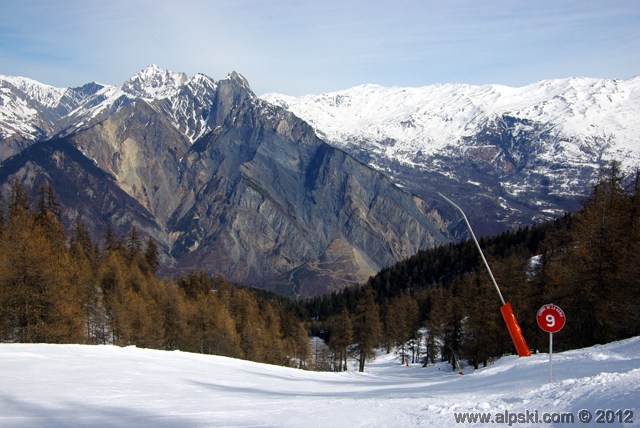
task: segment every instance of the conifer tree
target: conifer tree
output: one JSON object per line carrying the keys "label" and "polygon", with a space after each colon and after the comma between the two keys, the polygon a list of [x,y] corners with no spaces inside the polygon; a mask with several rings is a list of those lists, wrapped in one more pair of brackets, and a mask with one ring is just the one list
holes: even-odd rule
{"label": "conifer tree", "polygon": [[213,323],[211,329],[210,343],[209,348],[213,354],[227,356],[236,358],[240,358],[245,355],[241,346],[241,337],[236,328],[235,323],[230,314],[228,309],[219,299],[215,298],[215,304],[210,307],[214,314]]}
{"label": "conifer tree", "polygon": [[[474,273],[467,273],[461,279],[461,284],[463,299],[468,303],[465,333],[462,345],[463,356],[477,369],[480,364],[486,365],[488,358],[499,353],[502,348],[499,343],[503,338],[498,332],[506,328],[500,314],[500,302],[487,276],[480,276]],[[498,263],[493,263],[494,269]]]}
{"label": "conifer tree", "polygon": [[185,349],[185,343],[184,336],[187,330],[185,299],[176,285],[173,281],[169,281],[164,288],[165,291],[159,304],[163,325],[162,331],[164,332],[164,349],[171,350]]}
{"label": "conifer tree", "polygon": [[[39,190],[37,218],[41,219],[43,217],[50,217],[59,222],[61,218],[61,212],[60,205],[57,200],[54,188],[48,183],[41,186]],[[43,219],[43,221],[47,221],[49,219]]]}
{"label": "conifer tree", "polygon": [[104,250],[108,252],[112,252],[120,250],[122,246],[122,243],[116,235],[111,224],[112,223],[107,223],[105,231],[103,241],[104,239]]}
{"label": "conifer tree", "polygon": [[[403,292],[396,298],[392,300],[391,307],[391,311],[396,323],[396,328],[395,345],[400,346],[405,358],[409,358],[408,351],[403,348],[411,341],[417,339],[417,331],[420,325],[418,304],[408,292]],[[412,349],[411,361],[415,363],[415,349]],[[412,345],[415,347],[415,343]]]}
{"label": "conifer tree", "polygon": [[13,204],[12,214],[2,239],[0,275],[0,293],[3,297],[0,317],[9,340],[25,342],[57,342],[80,341],[83,323],[78,288],[69,281],[67,266],[69,262],[66,251],[60,252],[57,247],[58,243],[50,240],[34,214],[20,203]]}
{"label": "conifer tree", "polygon": [[126,288],[125,269],[126,264],[121,255],[116,250],[105,254],[104,259],[99,268],[97,274],[97,279],[103,298],[108,328],[108,336],[107,343],[119,344],[121,336],[121,319],[125,297]]}
{"label": "conifer tree", "polygon": [[382,324],[379,313],[379,309],[374,299],[374,295],[373,290],[369,287],[364,287],[357,304],[357,308],[353,324],[354,339],[359,362],[359,371],[363,373],[366,361],[375,356],[375,349],[382,337]]}
{"label": "conifer tree", "polygon": [[95,255],[86,253],[80,241],[72,243],[69,251],[70,263],[69,270],[71,283],[77,285],[82,309],[83,309],[85,321],[85,336],[84,341],[91,344],[98,344],[105,343],[106,338],[105,333],[106,328],[105,321],[105,316],[102,305],[102,301],[98,285],[96,281],[94,266],[95,260],[89,259]]}
{"label": "conifer tree", "polygon": [[16,215],[22,215],[24,212],[29,211],[29,206],[30,200],[29,196],[27,192],[17,178],[12,183],[11,191],[9,201],[9,217],[12,217]]}
{"label": "conifer tree", "polygon": [[613,167],[595,187],[592,199],[576,217],[572,231],[572,244],[567,250],[562,264],[556,266],[555,300],[566,310],[570,311],[574,323],[568,323],[566,332],[570,332],[571,340],[575,346],[585,346],[606,341],[611,331],[609,309],[604,303],[620,283],[622,268],[621,264],[625,258],[624,244],[628,231],[623,227],[624,197],[621,177],[615,163]]}
{"label": "conifer tree", "polygon": [[145,248],[144,257],[149,268],[151,273],[154,274],[157,272],[159,265],[159,252],[157,244],[155,240],[151,237],[148,238],[146,249]]}
{"label": "conifer tree", "polygon": [[462,277],[456,277],[452,282],[448,289],[437,295],[440,299],[434,300],[434,309],[437,308],[438,316],[441,324],[437,327],[440,331],[440,336],[443,343],[441,350],[442,356],[451,362],[454,372],[457,368],[456,362],[460,358],[461,353],[464,333],[463,322],[466,314],[464,301],[460,293],[464,286]]}
{"label": "conifer tree", "polygon": [[340,371],[347,370],[348,353],[348,349],[353,340],[353,329],[350,315],[345,305],[343,305],[339,313],[329,318],[328,322],[331,333],[329,345],[332,350],[337,357],[337,370]]}
{"label": "conifer tree", "polygon": [[299,321],[289,312],[283,313],[284,319],[289,321],[283,323],[283,325],[287,325],[287,327],[283,327],[283,331],[286,331],[288,353],[293,357],[291,362],[296,364],[298,368],[306,368],[306,361],[310,358],[311,352],[311,347],[307,331],[303,323]]}
{"label": "conifer tree", "polygon": [[426,367],[430,364],[434,364],[436,361],[438,349],[436,341],[436,334],[428,329],[423,337],[424,339],[424,346],[425,350],[423,359],[422,364],[423,367]]}
{"label": "conifer tree", "polygon": [[127,239],[126,244],[127,255],[130,260],[132,260],[140,253],[142,246],[141,241],[138,230],[134,225],[130,229]]}
{"label": "conifer tree", "polygon": [[232,305],[237,331],[240,337],[240,343],[242,351],[246,358],[253,361],[264,361],[268,354],[270,345],[267,340],[266,334],[267,330],[262,317],[260,313],[260,309],[256,300],[247,290],[241,289],[235,292],[232,298]]}
{"label": "conifer tree", "polygon": [[4,196],[1,192],[0,194],[0,237],[1,239],[4,232],[6,223],[5,207],[5,203]]}
{"label": "conifer tree", "polygon": [[98,253],[98,249],[92,240],[88,228],[78,215],[71,230],[70,239],[70,247],[75,251],[80,250],[94,263]]}

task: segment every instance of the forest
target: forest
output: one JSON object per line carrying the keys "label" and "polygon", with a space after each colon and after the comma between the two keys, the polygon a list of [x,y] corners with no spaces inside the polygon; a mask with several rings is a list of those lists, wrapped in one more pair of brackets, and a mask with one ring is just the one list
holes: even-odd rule
{"label": "forest", "polygon": [[[626,178],[614,163],[603,172],[581,210],[546,223],[506,232],[498,236],[481,239],[480,244],[505,299],[511,303],[525,338],[532,351],[548,352],[549,337],[537,326],[536,313],[543,304],[553,303],[561,307],[566,315],[566,326],[554,336],[554,350],[565,350],[605,343],[640,334],[640,265],[640,174]],[[368,341],[390,349],[398,349],[400,360],[430,364],[441,358],[455,364],[459,358],[476,368],[500,356],[516,352],[500,312],[501,303],[474,243],[469,241],[424,251],[381,271],[364,285],[310,300],[305,304],[313,333],[322,336],[332,348],[337,363],[331,363],[334,369],[344,369],[344,355],[349,350],[348,343],[359,343],[368,358],[373,355],[361,337],[363,330],[369,336]],[[365,306],[369,306],[369,329],[356,325],[364,319]]]}
{"label": "forest", "polygon": [[[500,301],[473,242],[454,243],[421,252],[379,272],[365,284],[303,302],[259,290],[242,287],[198,271],[170,278],[158,276],[158,248],[152,238],[143,239],[134,227],[125,237],[117,237],[108,227],[99,244],[93,242],[80,218],[65,231],[52,187],[42,186],[36,201],[15,181],[4,200],[0,221],[0,342],[33,342],[107,344],[206,353],[319,370],[346,370],[348,361],[356,361],[361,372],[379,347],[398,353],[399,361],[428,365],[442,359],[456,365],[461,360],[476,368],[515,350],[500,313]],[[481,239],[480,243],[506,300],[511,302],[531,352],[547,352],[548,336],[536,324],[537,309],[550,302],[560,306],[568,317],[564,329],[554,335],[554,349],[566,350],[640,335],[640,263],[640,174],[627,178],[614,163],[600,178],[580,211],[540,224]],[[318,336],[327,342],[329,353],[321,358],[312,354],[310,336]]]}
{"label": "forest", "polygon": [[0,231],[0,342],[27,342],[109,344],[214,354],[280,365],[298,365],[306,360],[310,349],[306,329],[292,302],[264,292],[236,286],[222,279],[195,272],[175,278],[160,278],[157,273],[159,263],[157,244],[151,239],[143,240],[134,227],[126,237],[116,237],[108,227],[100,247],[92,241],[83,222],[79,218],[66,234],[60,220],[60,214],[53,190],[50,186],[42,186],[33,207],[26,190],[15,181],[5,203]]}

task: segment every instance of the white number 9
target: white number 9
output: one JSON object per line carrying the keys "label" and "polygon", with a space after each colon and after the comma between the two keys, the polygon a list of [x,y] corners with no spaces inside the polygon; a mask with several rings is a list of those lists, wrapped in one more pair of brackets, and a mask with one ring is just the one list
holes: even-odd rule
{"label": "white number 9", "polygon": [[547,324],[548,327],[554,327],[556,322],[555,316],[551,314],[547,314],[545,317]]}

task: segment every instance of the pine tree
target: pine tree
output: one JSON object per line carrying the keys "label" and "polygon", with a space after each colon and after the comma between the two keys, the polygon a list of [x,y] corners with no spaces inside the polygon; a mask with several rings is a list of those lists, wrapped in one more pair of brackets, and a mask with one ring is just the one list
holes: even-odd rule
{"label": "pine tree", "polygon": [[18,180],[19,179],[15,179],[12,184],[9,202],[9,217],[20,215],[29,210],[30,199],[28,193]]}
{"label": "pine tree", "polygon": [[70,246],[74,251],[80,250],[94,263],[98,254],[98,249],[92,240],[88,228],[78,215],[75,220],[73,228],[71,229]]}
{"label": "pine tree", "polygon": [[[487,275],[480,276],[474,273],[464,275],[461,280],[463,298],[468,303],[464,339],[462,345],[462,355],[477,369],[480,364],[486,365],[489,357],[496,355],[500,355],[503,348],[501,344],[505,338],[504,333],[506,329],[500,313],[500,302],[494,288]],[[493,263],[494,269],[498,263]]]}
{"label": "pine tree", "polygon": [[444,357],[444,353],[439,344],[443,342],[444,322],[447,310],[446,303],[449,297],[449,292],[443,286],[437,286],[428,291],[428,298],[430,305],[429,310],[426,318],[424,324],[428,332],[429,342],[434,346],[429,346],[427,350],[428,354],[428,359],[433,363],[439,355]]}
{"label": "pine tree", "polygon": [[186,298],[180,292],[177,285],[172,280],[165,285],[165,291],[159,303],[163,326],[164,338],[164,349],[171,350],[186,349],[185,340],[184,336],[187,331],[186,313],[185,302]]}
{"label": "pine tree", "polygon": [[236,329],[236,325],[227,307],[218,299],[216,299],[217,304],[213,305],[209,308],[214,311],[213,323],[211,329],[211,333],[209,347],[213,354],[238,358],[245,356],[241,344],[241,336]]}
{"label": "pine tree", "polygon": [[271,350],[267,349],[271,346],[266,337],[267,330],[256,299],[246,290],[240,289],[235,292],[232,298],[232,305],[237,331],[240,336],[240,345],[245,358],[254,361],[263,362]]}
{"label": "pine tree", "polygon": [[337,371],[347,370],[348,353],[348,349],[353,340],[353,329],[350,315],[345,305],[344,304],[339,313],[329,318],[328,323],[331,334],[330,339],[328,343],[331,349],[337,357]]}
{"label": "pine tree", "polygon": [[104,249],[108,252],[112,252],[120,250],[122,247],[122,243],[116,235],[111,224],[112,223],[107,223],[103,240],[104,240]]}
{"label": "pine tree", "polygon": [[366,361],[375,356],[375,349],[382,337],[382,323],[380,318],[378,305],[375,303],[373,291],[370,287],[363,287],[363,291],[357,304],[357,308],[353,325],[353,330],[357,353],[359,361],[359,371],[363,373]]}
{"label": "pine tree", "polygon": [[157,244],[155,240],[149,236],[146,248],[144,253],[144,257],[148,266],[150,270],[150,273],[154,274],[157,272],[159,265],[159,252]]}
{"label": "pine tree", "polygon": [[140,252],[142,247],[140,236],[138,231],[136,227],[132,226],[130,229],[127,239],[126,244],[127,255],[130,260],[134,259]]}
{"label": "pine tree", "polygon": [[635,173],[629,194],[628,207],[624,227],[626,231],[624,258],[622,265],[620,283],[610,300],[615,305],[620,305],[615,309],[625,315],[617,321],[615,326],[617,338],[631,337],[640,334],[640,318],[636,315],[640,313],[640,299],[630,298],[628,296],[640,296],[640,265],[637,261],[637,256],[640,252],[640,167]]}
{"label": "pine tree", "polygon": [[68,269],[69,259],[65,249],[59,250],[57,241],[52,243],[33,213],[20,204],[15,204],[12,214],[1,242],[0,291],[2,304],[0,316],[6,340],[29,342],[58,342],[81,341],[83,330],[83,321],[78,286],[70,281]]}
{"label": "pine tree", "polygon": [[91,260],[90,257],[96,254],[86,253],[79,240],[71,244],[70,251],[70,263],[69,270],[71,283],[76,284],[79,290],[80,302],[84,313],[85,323],[85,342],[92,344],[100,344],[105,343],[106,317],[103,309],[101,296],[95,275],[94,266],[95,260]]}
{"label": "pine tree", "polygon": [[443,345],[441,349],[442,356],[451,362],[454,372],[457,368],[457,361],[460,357],[464,336],[463,322],[466,315],[464,300],[461,295],[464,280],[460,277],[456,277],[448,288],[442,293],[437,295],[439,302],[434,302],[434,306],[437,306],[441,325],[438,327]]}
{"label": "pine tree", "polygon": [[568,250],[562,264],[557,266],[555,279],[560,282],[555,286],[557,303],[566,311],[570,311],[573,322],[567,325],[567,331],[572,333],[571,340],[577,346],[586,346],[607,341],[611,330],[608,324],[609,320],[610,308],[604,303],[608,296],[615,292],[621,278],[621,263],[625,258],[626,249],[624,245],[628,231],[624,229],[622,220],[624,211],[624,194],[618,169],[614,166],[595,187],[592,199],[575,219],[572,235],[573,244]]}
{"label": "pine tree", "polygon": [[[405,353],[404,346],[408,344],[411,346],[411,361],[415,363],[415,356],[416,346],[415,341],[417,338],[417,332],[420,325],[419,312],[419,307],[415,300],[408,292],[404,292],[392,301],[391,308],[392,313],[397,321],[397,335],[395,338],[395,345],[403,348],[403,353]],[[409,358],[408,352],[404,357]],[[412,345],[408,342],[414,342]]]}
{"label": "pine tree", "polygon": [[311,357],[311,347],[307,330],[302,322],[298,321],[291,313],[285,311],[284,318],[290,320],[282,324],[287,324],[288,327],[282,329],[287,331],[286,332],[285,336],[288,342],[287,347],[289,354],[293,357],[291,362],[295,363],[298,368],[305,368],[306,362]]}
{"label": "pine tree", "polygon": [[122,307],[124,303],[126,290],[125,267],[125,262],[120,254],[113,250],[112,252],[106,253],[97,273],[97,279],[103,299],[106,318],[107,330],[107,343],[120,344],[121,332],[121,323]]}
{"label": "pine tree", "polygon": [[65,251],[66,239],[63,226],[60,217],[61,216],[59,203],[57,202],[54,190],[50,185],[43,185],[40,190],[38,204],[38,209],[35,217],[37,222],[42,228],[49,241],[54,247],[56,251],[61,252]]}
{"label": "pine tree", "polygon": [[423,335],[424,341],[424,346],[425,350],[423,359],[422,364],[423,367],[426,367],[430,364],[434,364],[436,361],[438,350],[435,333],[427,329],[425,335]]}

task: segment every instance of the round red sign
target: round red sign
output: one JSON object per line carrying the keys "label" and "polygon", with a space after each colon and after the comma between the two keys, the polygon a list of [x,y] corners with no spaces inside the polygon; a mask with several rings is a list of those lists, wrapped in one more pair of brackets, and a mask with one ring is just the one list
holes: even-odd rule
{"label": "round red sign", "polygon": [[560,331],[563,327],[565,323],[565,314],[561,308],[553,304],[546,304],[539,309],[537,313],[537,322],[541,329],[546,332],[553,333]]}

